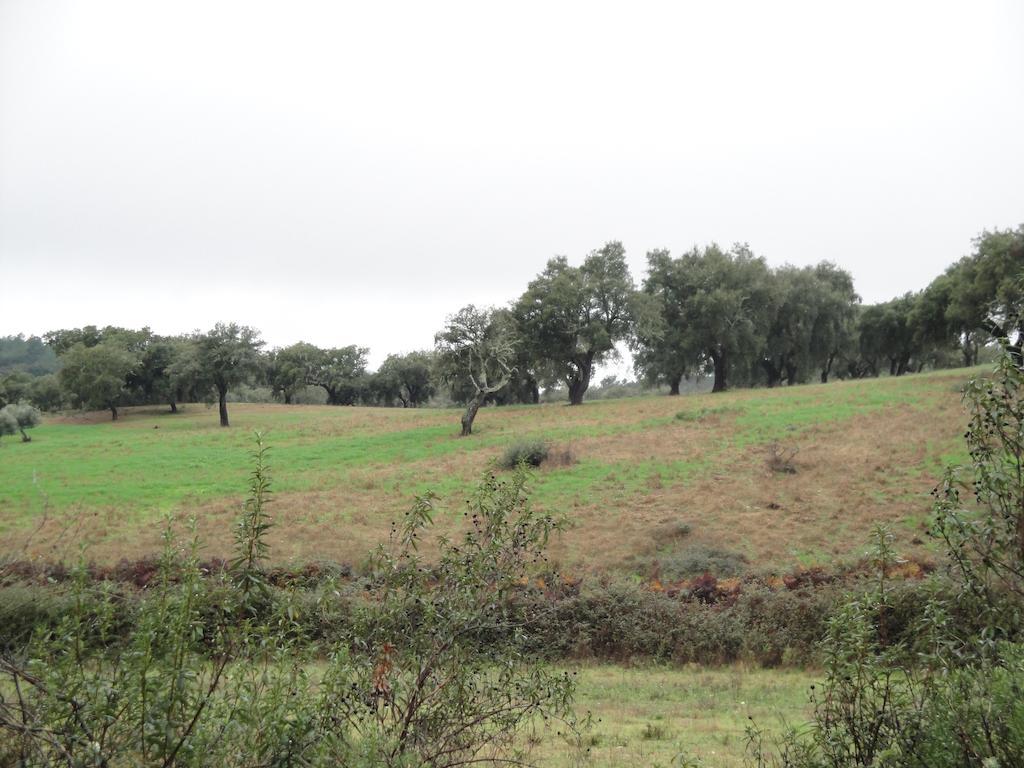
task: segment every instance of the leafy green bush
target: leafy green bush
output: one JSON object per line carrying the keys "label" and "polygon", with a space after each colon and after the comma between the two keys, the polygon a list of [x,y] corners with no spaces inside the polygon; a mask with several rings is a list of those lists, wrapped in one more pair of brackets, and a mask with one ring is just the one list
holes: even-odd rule
{"label": "leafy green bush", "polygon": [[815,716],[810,727],[767,744],[757,728],[750,731],[752,751],[758,765],[791,768],[841,768],[861,766],[932,768],[1020,766],[1024,752],[1024,643],[1021,636],[1024,600],[1024,373],[1006,353],[992,376],[970,382],[963,394],[972,414],[965,436],[972,464],[948,470],[935,495],[935,532],[944,541],[956,578],[952,594],[933,591],[915,612],[907,612],[905,597],[895,590],[888,574],[898,561],[891,534],[883,528],[875,530],[872,559],[877,573],[870,589],[846,599],[829,619],[822,647],[825,675],[824,691],[813,697]]}
{"label": "leafy green bush", "polygon": [[685,663],[717,664],[744,661],[767,665],[814,663],[817,643],[823,636],[827,619],[836,602],[836,591],[829,587],[773,591],[763,588],[745,589],[732,603],[706,604],[682,595],[656,591],[631,581],[585,584],[578,592],[556,596],[537,596],[522,602],[522,610],[544,619],[531,639],[537,650],[555,658],[597,658],[622,662],[639,658]]}
{"label": "leafy green bush", "polygon": [[71,596],[65,591],[51,586],[11,585],[0,588],[0,652],[11,653],[24,647],[36,632],[52,629],[68,611],[71,604]]}
{"label": "leafy green bush", "polygon": [[[374,558],[375,570],[359,597],[336,595],[328,581],[305,596],[271,586],[266,569],[269,483],[262,443],[258,444],[249,498],[237,527],[236,554],[226,570],[205,574],[198,558],[199,543],[194,534],[183,547],[168,527],[156,577],[126,612],[124,596],[113,582],[94,579],[84,563],[75,568],[60,615],[26,605],[32,594],[9,590],[6,614],[33,633],[28,645],[0,656],[0,763],[24,766],[74,765],[249,766],[451,766],[482,762],[521,762],[515,738],[523,725],[554,720],[574,734],[572,675],[550,671],[531,648],[535,622],[515,608],[515,599],[535,577],[549,537],[562,523],[528,505],[524,469],[503,481],[487,475],[470,502],[467,531],[456,541],[442,541],[436,562],[428,567],[417,549],[432,523],[432,496],[421,497]],[[332,640],[319,648],[326,660],[315,682],[308,672],[314,657],[306,622],[331,627]]]}
{"label": "leafy green bush", "polygon": [[708,573],[717,577],[728,577],[739,576],[748,570],[747,558],[742,554],[719,548],[697,544],[691,544],[661,555],[656,559],[660,576],[663,581],[676,581]]}
{"label": "leafy green bush", "polygon": [[521,440],[513,443],[506,448],[498,463],[501,468],[512,469],[522,464],[534,467],[538,467],[548,458],[550,447],[545,441],[537,439]]}

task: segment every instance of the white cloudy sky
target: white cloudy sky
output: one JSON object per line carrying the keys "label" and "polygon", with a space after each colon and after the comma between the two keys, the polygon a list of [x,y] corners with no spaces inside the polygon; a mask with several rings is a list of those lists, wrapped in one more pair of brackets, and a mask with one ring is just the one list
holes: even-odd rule
{"label": "white cloudy sky", "polygon": [[647,249],[744,240],[773,264],[833,260],[851,271],[865,300],[876,301],[922,286],[970,247],[971,238],[984,228],[1016,226],[1024,215],[1024,3],[1006,2],[516,2],[195,2],[0,0],[0,335],[87,324],[148,325],[160,332],[182,332],[230,319],[257,326],[273,346],[303,339],[323,345],[368,344],[375,364],[387,353],[429,346],[445,315],[466,303],[502,303],[515,297],[554,253],[576,260],[611,238],[624,241],[639,280]]}

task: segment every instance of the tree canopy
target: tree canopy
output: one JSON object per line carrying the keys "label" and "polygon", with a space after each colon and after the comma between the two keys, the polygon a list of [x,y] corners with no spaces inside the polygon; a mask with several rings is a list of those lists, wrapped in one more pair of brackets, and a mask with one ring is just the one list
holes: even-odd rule
{"label": "tree canopy", "polygon": [[435,335],[435,344],[438,366],[442,379],[451,386],[468,384],[473,391],[462,419],[462,436],[470,436],[477,412],[488,395],[499,391],[507,385],[513,373],[513,363],[516,353],[516,337],[510,312],[468,305],[449,317],[444,329]]}
{"label": "tree canopy", "polygon": [[634,302],[635,334],[631,340],[635,368],[649,385],[668,384],[671,394],[678,395],[682,377],[701,369],[700,353],[684,321],[681,291],[683,287],[678,271],[678,264],[666,249],[658,249],[647,253],[648,273]]}
{"label": "tree canopy", "polygon": [[205,333],[196,334],[192,341],[195,352],[194,359],[198,381],[208,383],[218,395],[220,426],[229,427],[227,404],[227,394],[230,388],[237,386],[253,378],[260,370],[259,350],[264,344],[258,331],[250,327],[231,323],[217,323],[214,328]]}
{"label": "tree canopy", "polygon": [[632,297],[636,289],[625,260],[625,250],[620,242],[613,241],[587,255],[580,267],[572,267],[564,256],[551,259],[544,271],[533,280],[515,306],[515,311],[523,337],[533,357],[546,366],[549,376],[564,382],[568,388],[570,404],[581,404],[596,364],[602,363],[614,350],[616,342],[626,339],[632,325]]}
{"label": "tree canopy", "polygon": [[360,397],[367,371],[367,362],[368,348],[353,345],[319,350],[314,353],[312,370],[307,383],[323,388],[327,395],[327,403],[333,405],[354,405]]}
{"label": "tree canopy", "polygon": [[46,345],[43,339],[37,336],[26,336],[20,335],[0,337],[0,375],[13,372],[21,372],[31,376],[39,376],[57,372],[58,367],[57,357],[53,349]]}
{"label": "tree canopy", "polygon": [[895,376],[914,370],[914,366],[921,367],[918,353],[922,350],[911,322],[911,315],[917,299],[916,294],[908,293],[902,296],[884,303],[866,307],[859,317],[860,353],[876,375],[881,366],[887,365],[889,374]]}
{"label": "tree canopy", "polygon": [[39,410],[32,406],[27,404],[10,404],[0,410],[0,414],[4,414],[9,417],[13,418],[18,430],[21,434],[22,442],[31,442],[31,437],[27,434],[26,430],[38,426],[41,421],[41,414]]}
{"label": "tree canopy", "polygon": [[[671,394],[679,394],[682,380],[713,375],[714,392],[731,386],[797,384],[815,380],[901,374],[958,364],[971,365],[992,354],[998,340],[1024,365],[1024,227],[983,232],[974,241],[973,252],[954,263],[921,291],[862,307],[850,273],[825,260],[812,266],[770,266],[743,243],[726,250],[714,243],[673,256],[666,248],[649,251],[643,283],[637,291],[620,242],[614,240],[588,254],[578,267],[562,256],[554,257],[507,308],[487,311],[512,351],[499,357],[505,369],[497,379],[490,378],[481,399],[480,380],[468,375],[453,376],[451,367],[430,351],[388,356],[375,372],[368,369],[369,349],[356,345],[322,348],[303,341],[264,353],[256,329],[223,323],[205,334],[163,337],[149,330],[94,325],[50,331],[41,337],[0,337],[0,404],[24,402],[48,410],[66,406],[110,408],[115,416],[119,405],[167,403],[173,413],[179,402],[219,399],[221,421],[227,424],[227,390],[246,382],[245,396],[290,403],[311,398],[308,388],[320,388],[328,404],[417,407],[429,403],[441,389],[458,404],[536,403],[567,391],[569,404],[580,405],[599,366],[615,358],[623,343],[630,347],[640,387],[666,386]],[[450,359],[449,326],[437,335]],[[70,362],[73,370],[59,376],[49,372]]]}
{"label": "tree canopy", "polygon": [[319,350],[312,345],[304,342],[299,342],[284,348],[272,350],[268,355],[266,370],[268,383],[274,396],[282,399],[285,404],[291,404],[293,398],[298,391],[309,384]]}
{"label": "tree canopy", "polygon": [[393,401],[397,399],[404,407],[418,407],[428,402],[435,392],[433,377],[434,355],[424,350],[401,355],[389,355],[381,365],[376,374],[378,390],[385,400]]}
{"label": "tree canopy", "polygon": [[776,299],[770,283],[770,273],[764,259],[754,256],[747,245],[736,245],[728,252],[713,244],[702,249],[695,248],[674,259],[665,251],[652,251],[648,258],[650,270],[643,292],[647,296],[636,304],[642,330],[638,336],[639,365],[648,378],[664,377],[671,384],[689,370],[708,365],[714,373],[714,391],[725,391],[732,372],[749,371],[765,347],[768,325]]}
{"label": "tree canopy", "polygon": [[93,346],[87,346],[80,341],[75,343],[61,355],[62,367],[59,376],[62,387],[68,392],[75,403],[80,406],[109,409],[114,421],[118,418],[118,408],[127,390],[127,378],[138,366],[138,358],[114,341],[102,341]]}
{"label": "tree canopy", "polygon": [[0,441],[2,441],[2,437],[15,434],[19,431],[18,423],[14,416],[4,408],[0,410]]}

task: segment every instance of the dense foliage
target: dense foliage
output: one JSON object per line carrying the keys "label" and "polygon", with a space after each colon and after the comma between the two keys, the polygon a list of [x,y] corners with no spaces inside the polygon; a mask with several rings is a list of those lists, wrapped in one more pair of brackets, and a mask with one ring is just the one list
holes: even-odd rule
{"label": "dense foliage", "polygon": [[[110,409],[113,419],[121,405],[165,403],[175,412],[178,402],[219,402],[222,425],[228,425],[227,402],[233,397],[338,405],[422,406],[431,401],[466,405],[462,432],[469,434],[475,414],[484,404],[533,403],[562,397],[577,405],[585,398],[622,395],[646,387],[665,386],[672,395],[710,379],[714,392],[733,386],[797,384],[809,381],[913,373],[924,369],[977,364],[1001,339],[1018,361],[1024,332],[1024,225],[1016,229],[981,233],[973,253],[954,264],[923,290],[862,307],[850,274],[825,260],[813,266],[772,268],[746,245],[695,247],[675,258],[663,248],[647,253],[647,273],[638,290],[628,269],[623,244],[613,241],[587,255],[578,267],[564,257],[554,257],[507,308],[463,308],[436,335],[435,349],[389,356],[375,373],[367,369],[368,348],[355,345],[326,348],[303,342],[266,352],[255,328],[220,323],[208,332],[175,337],[110,326],[55,330],[40,338],[0,338],[0,405],[24,402],[48,411],[66,406]],[[623,342],[631,348],[640,385],[591,388],[595,367],[615,357]],[[475,357],[467,351],[487,347],[485,358]]]}
{"label": "dense foliage", "polygon": [[574,732],[572,676],[547,669],[531,639],[538,619],[516,610],[516,595],[528,595],[550,535],[561,523],[529,506],[523,470],[506,480],[487,475],[467,507],[465,532],[454,540],[442,539],[429,563],[419,553],[419,542],[431,532],[432,496],[420,497],[374,558],[373,576],[360,598],[346,603],[347,621],[330,643],[319,646],[305,633],[302,612],[329,611],[339,594],[329,589],[312,605],[272,597],[265,566],[270,484],[262,443],[256,453],[249,498],[237,526],[236,555],[220,577],[204,573],[195,536],[183,545],[168,530],[156,574],[141,598],[128,605],[109,583],[91,581],[84,566],[77,568],[62,613],[52,625],[38,624],[27,644],[8,647],[0,659],[0,764],[26,766],[212,766],[445,766],[522,761],[520,731],[532,723],[559,722],[567,734]]}
{"label": "dense foliage", "polygon": [[[815,695],[815,719],[808,729],[791,733],[781,744],[768,746],[753,732],[757,763],[799,768],[863,766],[912,766],[916,768],[1024,766],[1024,703],[1019,696],[1024,683],[1024,432],[1024,372],[1017,366],[1017,355],[1010,344],[993,376],[972,381],[964,392],[972,416],[965,436],[971,456],[970,466],[949,470],[936,492],[935,533],[945,544],[956,589],[952,595],[932,595],[925,600],[919,618],[898,638],[892,631],[892,586],[887,576],[898,561],[889,532],[879,528],[873,550],[877,574],[876,588],[847,601],[830,620],[823,644],[826,678],[823,690]],[[968,632],[952,615],[970,614],[976,629]]]}
{"label": "dense foliage", "polygon": [[14,335],[0,337],[0,377],[13,372],[21,372],[34,376],[38,376],[54,373],[58,370],[57,356],[52,348],[46,344],[42,338],[35,336]]}
{"label": "dense foliage", "polygon": [[635,290],[625,259],[625,250],[620,242],[611,242],[587,256],[580,267],[572,267],[565,257],[557,257],[549,261],[544,271],[534,279],[514,307],[521,344],[538,368],[546,372],[546,379],[566,384],[571,405],[580,405],[589,386],[594,367],[614,351],[616,342],[626,339],[632,324],[631,300]]}
{"label": "dense foliage", "polygon": [[30,442],[31,438],[25,430],[38,426],[41,420],[41,412],[31,405],[20,404],[9,404],[0,409],[0,418],[5,426],[0,426],[0,434],[12,434],[16,431],[20,433],[22,442]]}
{"label": "dense foliage", "polygon": [[451,386],[468,388],[467,408],[461,420],[463,436],[470,435],[477,412],[488,396],[504,388],[512,376],[516,342],[511,320],[506,312],[483,309],[468,305],[449,318],[446,327],[435,336],[435,348],[442,379]]}

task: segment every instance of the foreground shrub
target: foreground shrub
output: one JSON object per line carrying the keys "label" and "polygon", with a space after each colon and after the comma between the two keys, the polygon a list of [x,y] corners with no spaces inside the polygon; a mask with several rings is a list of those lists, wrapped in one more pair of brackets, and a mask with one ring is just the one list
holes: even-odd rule
{"label": "foreground shrub", "polygon": [[71,595],[65,590],[52,587],[42,587],[23,585],[14,585],[0,588],[0,652],[11,653],[23,648],[32,638],[36,632],[52,630],[68,612],[72,604]]}
{"label": "foreground shrub", "polygon": [[538,467],[548,459],[550,447],[544,440],[520,440],[508,446],[499,460],[498,465],[504,469],[512,469],[521,464],[534,467]]}
{"label": "foreground shrub", "polygon": [[[972,381],[964,391],[971,413],[966,439],[972,463],[968,467],[949,470],[936,492],[935,531],[946,545],[958,589],[950,596],[931,594],[916,615],[906,615],[888,577],[898,562],[889,532],[877,529],[872,552],[877,576],[872,589],[848,599],[830,619],[822,647],[826,677],[823,691],[814,697],[815,717],[810,727],[768,745],[755,728],[750,735],[756,764],[803,768],[845,768],[849,766],[894,766],[920,768],[1005,768],[1024,765],[1024,644],[1020,635],[1024,613],[1024,374],[1006,354],[992,378]],[[964,616],[975,631],[964,632]]]}
{"label": "foreground shrub", "polygon": [[[237,527],[236,554],[226,571],[203,573],[196,536],[183,547],[167,529],[157,574],[131,612],[124,611],[124,597],[111,582],[91,580],[86,566],[77,567],[71,580],[66,607],[58,619],[34,617],[34,636],[26,648],[0,656],[0,765],[147,766],[452,766],[483,762],[523,762],[515,747],[517,733],[525,724],[558,720],[572,733],[572,676],[550,671],[530,649],[538,620],[514,609],[514,600],[542,562],[548,538],[560,522],[531,508],[526,497],[526,472],[520,469],[508,481],[486,476],[467,509],[467,532],[456,541],[441,540],[437,563],[429,568],[416,549],[431,527],[432,497],[420,497],[374,560],[375,571],[359,599],[343,599],[344,620],[332,626],[336,636],[318,679],[311,678],[312,650],[302,612],[328,610],[332,592],[321,585],[313,602],[272,586],[265,564],[270,484],[260,443],[246,507]],[[121,625],[126,613],[133,617],[130,632]]]}
{"label": "foreground shrub", "polygon": [[586,584],[576,593],[557,596],[534,596],[524,604],[524,609],[544,618],[531,638],[538,651],[556,658],[596,658],[615,661],[654,660],[681,663],[721,664],[742,661],[766,665],[813,663],[816,659],[815,644],[822,638],[828,617],[835,603],[835,591],[827,587],[777,591],[753,587],[743,591],[733,603],[709,604],[683,594],[668,594],[627,580]]}

